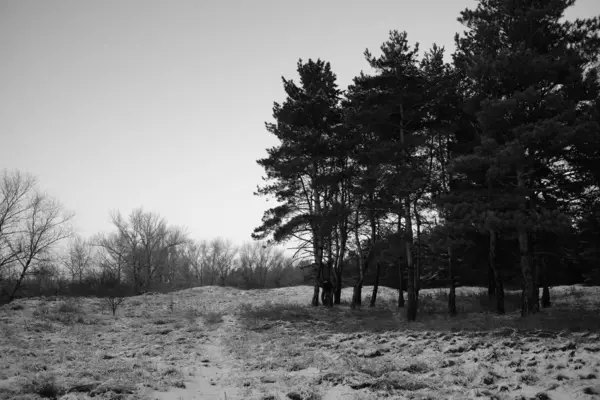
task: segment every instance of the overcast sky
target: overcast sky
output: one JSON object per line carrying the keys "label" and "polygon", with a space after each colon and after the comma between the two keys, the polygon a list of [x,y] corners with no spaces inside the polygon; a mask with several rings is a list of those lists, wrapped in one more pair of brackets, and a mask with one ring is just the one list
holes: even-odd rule
{"label": "overcast sky", "polygon": [[[250,239],[250,233],[260,222],[264,210],[273,204],[252,195],[264,172],[254,161],[265,156],[265,149],[277,143],[264,128],[264,121],[271,121],[273,102],[284,100],[281,76],[295,78],[298,58],[329,60],[343,90],[360,71],[368,69],[362,53],[367,47],[376,53],[391,29],[407,30],[410,42],[420,42],[423,51],[435,42],[453,52],[453,35],[464,29],[456,20],[460,11],[477,3],[469,0],[361,0],[251,0],[0,0],[0,168],[16,169],[36,175],[42,187],[76,213],[75,226],[84,237],[110,230],[109,210],[119,210],[125,215],[138,206],[160,214],[173,224],[186,226],[194,239],[228,238],[239,244]],[[586,17],[600,14],[600,0],[580,0],[567,17]]]}

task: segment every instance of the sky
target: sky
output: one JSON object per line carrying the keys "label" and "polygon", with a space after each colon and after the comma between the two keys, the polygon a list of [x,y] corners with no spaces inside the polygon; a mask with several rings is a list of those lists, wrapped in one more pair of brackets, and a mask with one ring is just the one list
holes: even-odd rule
{"label": "sky", "polygon": [[[272,121],[273,102],[285,100],[281,77],[297,79],[296,66],[298,58],[329,61],[343,90],[356,75],[368,68],[362,52],[367,48],[376,54],[392,29],[407,31],[409,42],[419,42],[422,53],[436,43],[454,52],[453,34],[465,30],[456,20],[461,10],[477,6],[474,0],[320,0],[291,1],[281,0],[0,0],[0,169],[18,170],[37,176],[41,188],[62,202],[66,209],[75,212],[74,227],[84,237],[112,230],[108,212],[116,209],[126,216],[137,207],[160,214],[171,224],[186,228],[191,238],[206,241],[220,236],[238,244],[249,241],[252,230],[260,224],[264,210],[275,204],[253,194],[264,172],[256,163],[278,141],[264,128],[265,121]],[[580,0],[567,14],[567,19],[600,15],[600,0]]]}

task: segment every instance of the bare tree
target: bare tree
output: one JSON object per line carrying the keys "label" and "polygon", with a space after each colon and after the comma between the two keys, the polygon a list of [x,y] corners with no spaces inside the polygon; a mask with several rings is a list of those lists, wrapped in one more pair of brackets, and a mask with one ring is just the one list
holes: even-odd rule
{"label": "bare tree", "polygon": [[186,245],[184,249],[184,256],[187,260],[193,273],[195,281],[201,286],[210,282],[214,284],[214,277],[215,275],[211,265],[210,244],[206,241],[194,241],[190,240]]}
{"label": "bare tree", "polygon": [[277,257],[272,264],[268,273],[268,277],[277,288],[284,286],[282,285],[297,284],[302,284],[304,281],[304,275],[301,269],[298,267],[299,263],[295,259],[285,256],[283,251],[281,251],[281,257]]}
{"label": "bare tree", "polygon": [[266,242],[255,241],[242,245],[239,251],[239,273],[242,277],[247,285],[257,285],[261,287],[265,287],[268,273],[275,268],[283,263],[284,259],[284,255],[283,251],[267,244]]}
{"label": "bare tree", "polygon": [[13,300],[24,279],[35,264],[42,261],[56,243],[71,236],[72,230],[69,224],[74,214],[65,212],[60,202],[37,190],[33,178],[25,177],[18,172],[10,173],[4,172],[2,181],[1,220],[0,246],[3,265],[11,264],[16,270],[15,284],[8,300]]}
{"label": "bare tree", "polygon": [[220,284],[224,285],[226,280],[229,276],[233,269],[235,257],[237,252],[237,250],[233,244],[229,241],[221,238],[215,238],[210,244],[211,260],[211,264],[220,280]]}
{"label": "bare tree", "polygon": [[201,261],[200,266],[203,277],[203,284],[208,285],[215,285],[218,276],[218,272],[214,263],[212,247],[210,242],[204,240],[200,242]]}
{"label": "bare tree", "polygon": [[282,282],[285,276],[289,275],[293,272],[293,268],[294,268],[292,259],[282,257],[280,261],[279,261],[273,265],[270,271],[270,275],[272,279],[274,285],[278,288],[282,286]]}
{"label": "bare tree", "polygon": [[180,228],[168,226],[165,219],[152,212],[145,212],[141,207],[132,212],[126,221],[119,212],[112,212],[111,221],[117,229],[116,235],[111,236],[99,235],[94,242],[105,249],[105,253],[114,264],[122,261],[131,280],[137,292],[144,292],[156,279],[160,274],[166,274],[170,255],[173,248],[184,245],[188,241],[186,233]]}
{"label": "bare tree", "polygon": [[127,264],[129,255],[127,251],[127,244],[122,236],[117,233],[112,233],[110,234],[99,234],[90,242],[99,248],[98,254],[98,264],[101,270],[100,272],[100,276],[109,277],[114,281],[121,282],[124,267]]}
{"label": "bare tree", "polygon": [[70,277],[73,282],[77,280],[81,284],[84,276],[90,268],[93,258],[93,248],[90,242],[77,235],[70,240],[65,254],[61,257],[61,264],[66,268],[70,275]]}
{"label": "bare tree", "polygon": [[7,274],[7,270],[17,260],[19,253],[11,249],[10,245],[15,237],[19,235],[24,221],[31,205],[30,198],[35,191],[36,187],[36,182],[35,178],[29,175],[25,175],[18,171],[11,171],[3,170],[0,185],[0,282]]}
{"label": "bare tree", "polygon": [[239,250],[239,265],[238,272],[248,287],[256,284],[256,272],[259,267],[259,252],[264,243],[258,241],[256,242],[244,243]]}

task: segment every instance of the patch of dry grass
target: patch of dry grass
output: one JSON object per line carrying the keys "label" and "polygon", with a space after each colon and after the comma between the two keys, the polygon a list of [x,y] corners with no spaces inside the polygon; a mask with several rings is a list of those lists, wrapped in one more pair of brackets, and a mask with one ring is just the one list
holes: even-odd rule
{"label": "patch of dry grass", "polygon": [[[343,305],[330,309],[287,300],[245,303],[236,310],[243,332],[224,339],[225,348],[243,364],[241,370],[249,374],[256,370],[289,373],[318,368],[320,372],[318,384],[330,386],[348,386],[354,390],[408,396],[412,393],[428,393],[436,399],[463,394],[493,396],[496,390],[517,393],[522,389],[543,391],[544,385],[552,388],[553,382],[548,383],[546,370],[555,363],[565,362],[568,368],[583,368],[596,371],[598,361],[592,343],[600,337],[600,317],[593,312],[595,291],[583,288],[554,290],[553,302],[559,305],[527,318],[520,318],[520,293],[507,291],[507,315],[492,314],[486,292],[462,287],[457,300],[461,313],[454,318],[447,315],[447,295],[441,290],[421,291],[419,317],[416,323],[407,324],[403,311],[395,308],[397,292],[384,288],[379,295],[378,307],[353,310]],[[573,310],[563,297],[572,295],[573,289],[580,293],[573,298],[582,306]],[[574,355],[583,352],[577,365]],[[596,379],[592,372],[584,376]]]}
{"label": "patch of dry grass", "polygon": [[[184,311],[165,312],[160,299],[153,301],[138,299],[138,303],[124,304],[124,314],[116,319],[102,312],[101,299],[87,299],[60,301],[36,300],[31,299],[0,308],[0,352],[2,356],[4,369],[0,377],[0,399],[27,395],[54,398],[56,394],[64,394],[69,388],[95,383],[113,382],[110,391],[123,390],[123,385],[137,384],[141,386],[158,389],[174,386],[181,386],[188,375],[187,368],[192,367],[202,355],[201,345],[205,338],[201,328],[189,329],[189,325],[197,321],[183,318]],[[2,385],[2,381],[15,376],[21,377],[20,381]],[[142,302],[145,306],[143,312],[138,308]]]}
{"label": "patch of dry grass", "polygon": [[219,367],[227,371],[222,379],[240,388],[247,398],[347,398],[374,399],[391,396],[429,398],[467,398],[544,393],[553,398],[560,398],[560,390],[595,391],[599,384],[600,364],[600,318],[594,311],[600,308],[600,297],[596,288],[552,288],[553,307],[537,315],[522,319],[514,302],[521,294],[507,291],[507,315],[499,316],[491,312],[486,293],[478,288],[459,288],[457,302],[460,313],[455,318],[447,315],[447,294],[440,290],[423,290],[420,297],[418,322],[408,324],[403,311],[396,308],[397,291],[380,287],[377,307],[369,308],[367,298],[362,308],[353,310],[348,307],[352,288],[342,291],[342,305],[331,308],[309,306],[312,287],[243,291],[233,288],[191,288],[173,294],[144,295],[128,299],[116,319],[102,311],[102,299],[59,300],[39,299],[22,300],[0,308],[0,351],[8,367],[0,370],[0,397],[56,395],[81,385],[92,385],[95,397],[107,398],[118,392],[121,398],[135,398],[138,388],[184,387],[187,379],[208,360],[205,346],[219,344],[227,359]]}

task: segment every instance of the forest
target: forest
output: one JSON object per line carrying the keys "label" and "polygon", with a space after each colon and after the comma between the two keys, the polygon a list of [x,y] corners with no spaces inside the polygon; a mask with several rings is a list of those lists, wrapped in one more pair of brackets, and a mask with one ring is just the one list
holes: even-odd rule
{"label": "forest", "polygon": [[[4,170],[0,184],[0,297],[3,302],[43,294],[122,296],[216,284],[248,289],[313,284],[312,305],[340,305],[342,287],[353,287],[352,308],[362,305],[362,286],[373,285],[369,305],[375,306],[379,285],[398,289],[397,307],[404,308],[408,322],[417,319],[420,288],[448,287],[448,313],[457,314],[456,286],[486,286],[496,313],[505,313],[505,289],[521,289],[521,315],[531,315],[552,304],[549,288],[553,285],[600,284],[600,142],[599,17],[565,22],[563,13],[575,0],[529,1],[480,0],[475,9],[462,11],[459,18],[466,31],[455,35],[455,50],[447,62],[446,49],[435,45],[421,54],[418,43],[412,43],[407,32],[392,30],[376,56],[368,49],[363,53],[369,72],[360,72],[345,90],[339,88],[331,64],[324,60],[297,61],[298,81],[282,78],[286,99],[273,105],[273,120],[266,123],[266,131],[280,141],[256,162],[264,169],[265,182],[254,194],[276,199],[278,205],[267,210],[252,235],[253,241],[238,246],[222,238],[194,242],[184,228],[169,225],[162,216],[139,208],[126,217],[117,211],[109,215],[114,230],[85,238],[75,235],[70,225],[72,217],[59,202],[40,191],[35,178],[19,171]],[[280,245],[294,248],[294,257],[286,256]]]}
{"label": "forest", "polygon": [[[407,321],[416,320],[420,287],[448,286],[448,313],[456,314],[456,285],[485,285],[498,313],[505,313],[505,288],[521,289],[521,316],[532,315],[551,305],[549,286],[558,284],[599,283],[600,207],[600,178],[599,17],[565,22],[563,12],[574,4],[573,0],[535,1],[506,1],[480,0],[475,9],[462,11],[458,20],[467,30],[455,36],[456,48],[449,63],[444,60],[445,49],[434,45],[420,56],[418,43],[410,43],[408,32],[392,30],[376,56],[368,48],[363,54],[371,73],[360,72],[346,90],[339,89],[331,63],[321,60],[297,61],[299,81],[283,78],[286,100],[273,106],[273,122],[266,123],[266,129],[281,141],[257,162],[264,168],[267,182],[255,194],[276,198],[279,204],[267,211],[252,237],[278,243],[297,243],[298,253],[311,256],[315,284],[312,305],[319,305],[319,286],[334,293],[323,298],[327,305],[339,304],[342,285],[354,285],[351,307],[359,306],[366,278],[374,286],[370,305],[375,303],[378,285],[407,288],[398,292],[398,307],[405,307]],[[350,268],[353,282],[344,282]]]}

